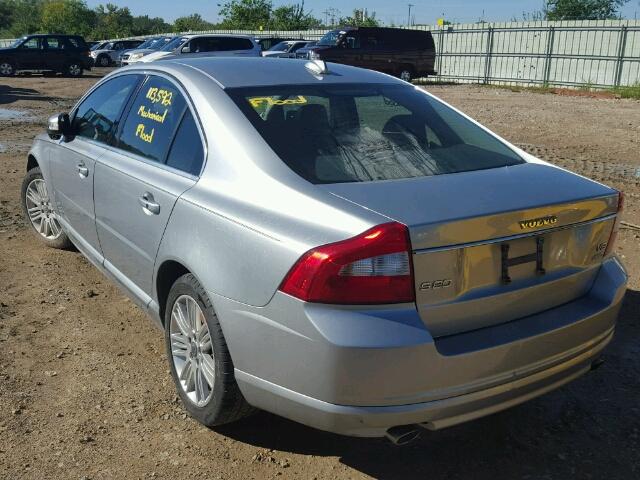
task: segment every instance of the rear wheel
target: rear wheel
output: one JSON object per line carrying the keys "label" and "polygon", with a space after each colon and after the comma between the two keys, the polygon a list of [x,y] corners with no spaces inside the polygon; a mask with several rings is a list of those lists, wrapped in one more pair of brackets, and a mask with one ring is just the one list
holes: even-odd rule
{"label": "rear wheel", "polygon": [[53,203],[50,198],[48,190],[39,167],[35,167],[28,171],[23,181],[21,191],[21,202],[25,218],[39,238],[49,247],[61,249],[67,249],[72,247],[72,243],[62,228],[55,211]]}
{"label": "rear wheel", "polygon": [[233,363],[221,328],[212,305],[205,291],[192,274],[185,274],[175,282],[169,293],[165,314],[165,341],[171,372],[179,395],[186,409],[196,420],[209,427],[229,423],[240,419],[252,412],[253,408],[246,403],[235,380]]}
{"label": "rear wheel", "polygon": [[414,77],[414,73],[412,68],[408,66],[405,66],[400,69],[398,76],[401,80],[403,80],[407,82],[411,82]]}
{"label": "rear wheel", "polygon": [[15,67],[13,63],[7,60],[4,60],[0,61],[0,76],[13,76],[15,73]]}
{"label": "rear wheel", "polygon": [[106,55],[100,55],[97,60],[96,63],[101,67],[108,67],[110,64],[110,60],[108,56]]}
{"label": "rear wheel", "polygon": [[66,65],[64,72],[67,76],[74,77],[78,77],[82,76],[83,70],[83,68],[81,64],[77,62],[72,62]]}

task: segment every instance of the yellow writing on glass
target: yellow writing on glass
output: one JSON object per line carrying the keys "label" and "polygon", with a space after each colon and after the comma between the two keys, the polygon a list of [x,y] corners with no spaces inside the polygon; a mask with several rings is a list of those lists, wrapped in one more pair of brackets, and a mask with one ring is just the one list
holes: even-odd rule
{"label": "yellow writing on glass", "polygon": [[150,119],[160,123],[164,123],[168,110],[166,108],[162,114],[146,109],[144,105],[141,105],[138,110],[138,115],[144,118]]}
{"label": "yellow writing on glass", "polygon": [[164,89],[160,89],[156,87],[150,87],[147,92],[146,97],[149,100],[153,103],[160,103],[164,106],[170,106],[172,103],[172,98],[173,92]]}
{"label": "yellow writing on glass", "polygon": [[150,133],[146,131],[145,128],[144,124],[141,123],[137,126],[135,134],[138,137],[145,142],[150,143],[154,142],[153,141],[153,137],[155,132],[155,129],[151,129]]}
{"label": "yellow writing on glass", "polygon": [[288,99],[280,99],[273,97],[254,97],[248,99],[251,105],[255,108],[259,107],[266,103],[268,105],[288,105],[307,104],[307,99],[299,94],[297,97]]}

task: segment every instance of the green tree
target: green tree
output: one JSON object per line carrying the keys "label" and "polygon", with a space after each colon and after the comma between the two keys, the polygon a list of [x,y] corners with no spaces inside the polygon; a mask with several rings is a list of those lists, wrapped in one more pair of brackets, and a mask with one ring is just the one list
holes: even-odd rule
{"label": "green tree", "polygon": [[380,26],[380,22],[376,19],[376,15],[375,11],[370,14],[364,10],[360,9],[354,9],[352,16],[348,17],[344,17],[340,18],[340,25],[349,26],[358,26],[373,27]]}
{"label": "green tree", "polygon": [[172,30],[172,26],[166,22],[162,17],[154,17],[152,18],[147,15],[142,16],[135,16],[132,20],[132,35],[146,35],[159,34],[169,32]]}
{"label": "green tree", "polygon": [[46,2],[42,8],[40,27],[41,31],[47,33],[56,33],[77,34],[85,36],[89,35],[93,30],[96,18],[95,12],[89,9],[83,0],[52,0]]}
{"label": "green tree", "polygon": [[17,37],[23,35],[37,32],[40,28],[41,15],[43,4],[43,0],[9,0],[4,2],[8,7],[11,13],[9,19],[4,20],[9,23],[8,32],[11,36]]}
{"label": "green tree", "polygon": [[273,7],[271,0],[231,0],[221,5],[219,13],[223,19],[220,25],[224,28],[241,29],[253,29],[266,28],[269,24]]}
{"label": "green tree", "polygon": [[200,14],[194,13],[194,14],[187,16],[177,18],[174,22],[173,27],[173,32],[182,32],[195,31],[212,30],[215,26],[215,25],[203,19]]}
{"label": "green tree", "polygon": [[131,36],[133,33],[133,18],[128,7],[121,8],[113,4],[108,3],[105,5],[100,5],[95,9],[96,15],[96,25],[93,34],[93,38],[118,38]]}
{"label": "green tree", "polygon": [[618,12],[620,7],[625,4],[628,0],[547,0],[544,9],[544,15],[547,20],[592,20],[611,19],[618,18]]}
{"label": "green tree", "polygon": [[273,9],[270,16],[269,28],[276,30],[301,30],[321,27],[322,21],[312,16],[310,12],[305,12],[304,5],[304,0],[300,4],[286,5]]}

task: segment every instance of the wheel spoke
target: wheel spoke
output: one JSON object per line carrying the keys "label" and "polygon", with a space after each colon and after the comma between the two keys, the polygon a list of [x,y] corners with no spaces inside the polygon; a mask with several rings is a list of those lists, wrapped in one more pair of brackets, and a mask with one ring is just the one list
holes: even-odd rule
{"label": "wheel spoke", "polygon": [[29,186],[29,188],[27,191],[26,196],[28,200],[29,200],[36,205],[39,205],[42,200],[40,196],[32,187],[33,186]]}
{"label": "wheel spoke", "polygon": [[206,380],[204,377],[203,373],[200,368],[196,367],[195,372],[195,383],[196,401],[199,402],[206,400],[207,396],[206,388],[205,384]]}
{"label": "wheel spoke", "polygon": [[171,338],[172,354],[181,357],[187,358],[187,353],[189,346],[189,342],[188,338],[180,333],[171,333]]}
{"label": "wheel spoke", "polygon": [[203,353],[201,360],[201,369],[204,376],[210,388],[213,388],[214,383],[215,379],[215,364],[213,358],[209,355]]}
{"label": "wheel spoke", "polygon": [[184,382],[185,386],[186,393],[194,391],[195,381],[195,370],[192,361],[187,361],[184,368],[181,373],[180,378]]}
{"label": "wheel spoke", "polygon": [[209,333],[208,327],[206,330],[205,328],[200,339],[200,347],[203,352],[207,352],[208,353],[212,352],[212,348],[210,332]]}
{"label": "wheel spoke", "polygon": [[184,336],[188,337],[190,336],[190,332],[188,324],[184,317],[182,309],[180,302],[176,302],[174,308],[172,315],[175,319],[179,329]]}

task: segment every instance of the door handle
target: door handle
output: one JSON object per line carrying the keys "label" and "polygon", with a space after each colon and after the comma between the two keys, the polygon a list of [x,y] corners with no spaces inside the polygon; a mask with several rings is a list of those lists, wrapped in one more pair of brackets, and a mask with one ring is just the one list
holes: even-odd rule
{"label": "door handle", "polygon": [[88,177],[89,173],[89,169],[82,163],[77,165],[78,173],[81,178],[85,178]]}
{"label": "door handle", "polygon": [[145,192],[138,200],[139,204],[143,207],[143,211],[148,214],[152,214],[157,215],[160,213],[160,205],[154,201],[153,195],[149,192]]}

